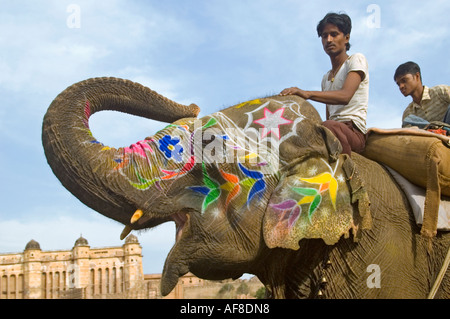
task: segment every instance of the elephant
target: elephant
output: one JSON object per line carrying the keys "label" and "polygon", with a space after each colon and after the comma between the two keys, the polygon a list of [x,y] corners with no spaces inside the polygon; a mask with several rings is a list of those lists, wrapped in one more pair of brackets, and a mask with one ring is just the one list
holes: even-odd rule
{"label": "elephant", "polygon": [[[343,154],[341,145],[332,133],[323,126],[320,115],[310,103],[297,96],[268,96],[244,102],[199,118],[200,108],[195,104],[181,105],[140,84],[128,80],[109,77],[85,79],[68,87],[53,100],[43,119],[42,141],[48,164],[63,186],[88,207],[124,225],[122,240],[132,231],[143,231],[167,222],[175,222],[176,238],[164,264],[161,282],[162,295],[169,294],[183,274],[190,272],[199,277],[210,280],[237,279],[246,273],[256,275],[266,287],[267,297],[277,299],[318,298],[344,299],[375,298],[426,298],[436,280],[450,243],[450,234],[440,231],[432,240],[423,238],[412,214],[411,208],[402,190],[385,167],[357,153]],[[128,147],[112,148],[96,140],[89,128],[89,116],[101,110],[114,110],[168,123],[165,128]],[[436,293],[435,298],[450,298],[450,278],[448,270]]]}

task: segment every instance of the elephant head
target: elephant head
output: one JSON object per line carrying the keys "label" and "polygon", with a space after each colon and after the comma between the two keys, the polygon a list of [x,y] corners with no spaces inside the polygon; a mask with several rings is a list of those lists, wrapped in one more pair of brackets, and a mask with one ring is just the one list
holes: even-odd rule
{"label": "elephant head", "polygon": [[[298,97],[268,97],[245,102],[197,120],[199,109],[196,105],[182,106],[139,84],[115,78],[95,78],[72,85],[55,98],[45,115],[42,136],[45,153],[50,166],[63,185],[85,204],[100,213],[125,225],[122,239],[132,230],[152,228],[164,222],[174,221],[177,229],[176,242],[165,263],[162,281],[162,292],[165,296],[174,288],[179,277],[190,271],[200,277],[211,279],[237,278],[246,272],[255,273],[262,256],[268,250],[279,247],[296,250],[301,238],[322,238],[328,244],[332,244],[351,229],[357,229],[360,222],[354,203],[363,198],[350,190],[349,179],[353,173],[351,160],[341,153],[341,146],[332,133],[322,126],[320,116],[311,104]],[[130,146],[117,149],[106,146],[94,138],[89,128],[89,117],[100,110],[115,110],[170,123],[167,127],[147,138]]]}

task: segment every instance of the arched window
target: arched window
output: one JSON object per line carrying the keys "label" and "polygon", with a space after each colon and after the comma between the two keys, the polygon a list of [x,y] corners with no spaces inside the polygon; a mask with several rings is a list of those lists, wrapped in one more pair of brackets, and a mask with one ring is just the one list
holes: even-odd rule
{"label": "arched window", "polygon": [[102,270],[99,268],[97,272],[98,272],[98,286],[99,288],[98,293],[101,294],[103,293],[102,286]]}
{"label": "arched window", "polygon": [[60,274],[59,272],[55,272],[55,279],[54,277],[55,285],[55,294],[58,299],[60,295]]}
{"label": "arched window", "polygon": [[24,278],[23,274],[19,274],[18,279],[18,285],[17,290],[18,288],[18,294],[17,298],[19,299],[23,299],[24,280]]}
{"label": "arched window", "polygon": [[1,299],[7,299],[7,295],[8,289],[7,285],[8,279],[6,275],[5,275],[3,276],[2,276],[0,285],[1,293]]}
{"label": "arched window", "polygon": [[11,275],[9,279],[9,289],[8,287],[9,295],[9,299],[16,299],[16,277],[15,275]]}
{"label": "arched window", "polygon": [[108,294],[110,293],[110,279],[109,268],[106,268],[105,271],[105,275],[106,289],[105,293]]}
{"label": "arched window", "polygon": [[119,270],[119,287],[120,291],[118,292],[123,293],[124,291],[124,278],[123,267],[120,267]]}
{"label": "arched window", "polygon": [[95,271],[96,270],[92,269],[90,271],[90,282],[89,280],[90,294],[92,296],[94,296],[95,292]]}
{"label": "arched window", "polygon": [[62,288],[63,290],[67,290],[67,275],[66,271],[63,271],[62,274]]}
{"label": "arched window", "polygon": [[47,275],[44,271],[41,276],[41,298],[43,299],[47,299]]}
{"label": "arched window", "polygon": [[53,288],[54,283],[53,272],[49,272],[48,275],[48,290],[49,294],[48,297],[49,299],[53,299],[53,292],[54,286]]}
{"label": "arched window", "polygon": [[112,293],[115,294],[117,293],[117,272],[116,267],[113,267],[112,272]]}

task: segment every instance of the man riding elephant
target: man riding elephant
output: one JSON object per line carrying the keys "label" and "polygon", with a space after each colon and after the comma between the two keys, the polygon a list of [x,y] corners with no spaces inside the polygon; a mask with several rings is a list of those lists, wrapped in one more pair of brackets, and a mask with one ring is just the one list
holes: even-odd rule
{"label": "man riding elephant", "polygon": [[326,114],[327,120],[321,124],[331,130],[341,143],[343,148],[343,153],[350,155],[352,151],[359,153],[363,151],[365,145],[366,121],[369,93],[369,79],[368,64],[363,54],[357,53],[350,56],[346,53],[350,48],[351,18],[345,14],[328,13],[319,23],[317,27],[317,32],[322,41],[323,49],[330,58],[332,69],[325,74],[322,81],[322,91],[305,91],[296,87],[288,88],[282,91],[281,95],[295,94],[301,97],[326,104]]}

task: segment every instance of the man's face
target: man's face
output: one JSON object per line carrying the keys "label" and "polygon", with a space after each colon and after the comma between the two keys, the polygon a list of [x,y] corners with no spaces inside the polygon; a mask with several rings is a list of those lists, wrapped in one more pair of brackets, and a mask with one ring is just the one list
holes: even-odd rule
{"label": "man's face", "polygon": [[349,43],[350,35],[348,34],[346,35],[338,29],[338,27],[332,24],[326,24],[321,35],[322,43],[325,52],[330,56],[335,56],[339,54],[343,51],[346,52],[346,44]]}
{"label": "man's face", "polygon": [[415,74],[407,74],[397,77],[395,80],[398,86],[400,91],[405,97],[411,95],[412,92],[419,86],[421,86],[420,76],[419,72]]}

